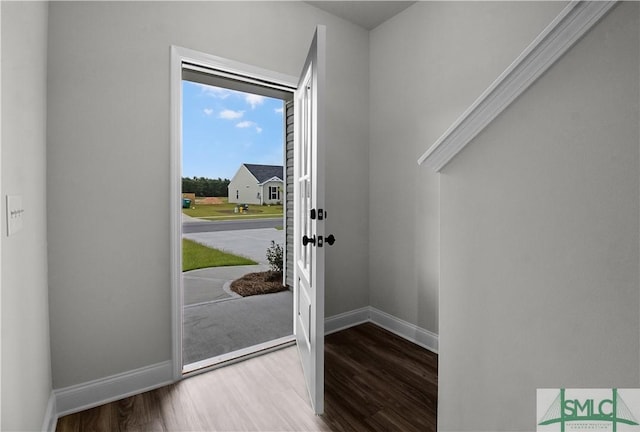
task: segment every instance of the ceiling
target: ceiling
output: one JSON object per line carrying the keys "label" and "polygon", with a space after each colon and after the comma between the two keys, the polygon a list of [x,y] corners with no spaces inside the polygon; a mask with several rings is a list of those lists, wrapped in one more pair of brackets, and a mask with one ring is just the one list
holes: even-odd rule
{"label": "ceiling", "polygon": [[309,4],[360,26],[366,29],[370,30],[417,2],[415,1],[304,1]]}

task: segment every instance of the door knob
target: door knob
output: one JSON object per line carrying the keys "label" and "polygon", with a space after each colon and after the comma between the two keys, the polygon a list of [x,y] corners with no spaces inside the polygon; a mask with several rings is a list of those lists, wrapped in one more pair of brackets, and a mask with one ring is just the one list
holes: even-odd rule
{"label": "door knob", "polygon": [[325,238],[325,242],[330,245],[333,245],[335,242],[335,238],[333,234],[331,234]]}
{"label": "door knob", "polygon": [[307,246],[309,244],[315,245],[316,241],[315,234],[314,236],[310,238],[303,234],[302,241],[303,246]]}

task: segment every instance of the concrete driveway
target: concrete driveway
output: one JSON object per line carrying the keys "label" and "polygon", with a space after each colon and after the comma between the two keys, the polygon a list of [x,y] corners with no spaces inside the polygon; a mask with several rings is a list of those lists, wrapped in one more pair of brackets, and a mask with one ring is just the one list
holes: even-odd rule
{"label": "concrete driveway", "polygon": [[249,258],[261,264],[268,264],[266,257],[266,251],[271,245],[272,240],[284,247],[285,235],[284,230],[278,230],[274,228],[259,229],[194,233],[184,233],[183,237],[197,242],[207,246]]}

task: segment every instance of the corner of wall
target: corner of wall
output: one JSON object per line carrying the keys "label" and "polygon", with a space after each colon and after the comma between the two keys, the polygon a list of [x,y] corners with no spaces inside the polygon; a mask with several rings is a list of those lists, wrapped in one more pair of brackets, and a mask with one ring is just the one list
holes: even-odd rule
{"label": "corner of wall", "polygon": [[439,344],[438,342],[439,336],[434,333],[370,306],[329,317],[325,320],[325,334],[330,334],[368,322],[370,322],[391,332],[402,338],[437,354]]}
{"label": "corner of wall", "polygon": [[44,417],[42,428],[42,432],[55,432],[57,424],[58,417],[56,399],[55,393],[52,391],[50,395]]}
{"label": "corner of wall", "polygon": [[36,430],[49,423],[51,386],[50,342],[48,304],[48,278],[46,213],[47,45],[49,4],[45,2],[0,2],[0,42],[2,46],[0,131],[2,155],[0,198],[3,202],[0,220],[5,221],[5,195],[10,194],[22,195],[24,208],[24,228],[8,237],[5,225],[0,224],[2,298],[0,315],[2,336],[0,349],[1,373],[0,429]]}

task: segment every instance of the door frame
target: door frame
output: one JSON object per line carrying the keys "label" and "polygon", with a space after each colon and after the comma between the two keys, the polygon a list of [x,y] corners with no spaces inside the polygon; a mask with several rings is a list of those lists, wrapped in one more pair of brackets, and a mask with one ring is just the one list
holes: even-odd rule
{"label": "door frame", "polygon": [[173,380],[177,381],[183,379],[183,371],[182,350],[183,300],[181,243],[182,239],[182,211],[180,202],[182,185],[182,81],[183,64],[198,66],[209,70],[214,74],[218,73],[222,76],[228,76],[254,84],[270,85],[289,89],[293,94],[298,84],[298,77],[291,76],[182,47],[171,45],[170,95],[170,240],[171,315],[172,343],[172,358]]}

